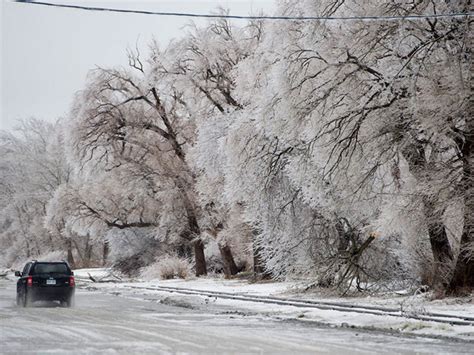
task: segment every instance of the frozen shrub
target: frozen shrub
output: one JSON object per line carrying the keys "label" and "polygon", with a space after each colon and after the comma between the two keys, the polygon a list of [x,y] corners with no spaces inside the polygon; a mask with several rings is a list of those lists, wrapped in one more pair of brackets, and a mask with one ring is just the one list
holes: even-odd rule
{"label": "frozen shrub", "polygon": [[140,269],[145,267],[145,265],[149,264],[149,260],[154,256],[150,253],[145,252],[141,252],[127,257],[123,257],[115,262],[113,266],[114,269],[126,275],[133,277],[138,277]]}
{"label": "frozen shrub", "polygon": [[166,256],[161,258],[156,262],[146,267],[142,268],[141,277],[147,279],[154,279],[158,278],[163,279],[170,279],[177,278],[186,279],[190,274],[192,266],[187,259],[180,258],[175,256]]}
{"label": "frozen shrub", "polygon": [[112,231],[107,235],[107,239],[110,243],[110,253],[109,257],[115,269],[126,275],[133,277],[139,276],[141,269],[152,264],[156,260],[158,255],[162,254],[165,246],[157,239],[156,239],[151,231],[146,229],[131,229],[122,231]]}

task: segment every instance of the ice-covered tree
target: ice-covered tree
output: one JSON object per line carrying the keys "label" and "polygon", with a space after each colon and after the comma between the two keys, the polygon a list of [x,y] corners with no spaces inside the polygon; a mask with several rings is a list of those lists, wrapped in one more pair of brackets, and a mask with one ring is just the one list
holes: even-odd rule
{"label": "ice-covered tree", "polygon": [[201,28],[195,27],[189,35],[175,45],[174,52],[174,62],[167,67],[156,68],[176,76],[177,83],[186,95],[194,98],[189,103],[190,108],[196,117],[197,137],[196,143],[190,153],[192,164],[196,177],[196,188],[203,213],[202,223],[205,230],[217,243],[224,265],[225,272],[230,275],[237,273],[238,268],[234,259],[233,250],[248,250],[240,254],[240,259],[249,259],[244,255],[251,256],[251,235],[249,226],[241,217],[241,208],[234,202],[230,202],[224,195],[225,156],[227,128],[235,118],[234,112],[242,110],[243,106],[235,96],[235,91],[237,76],[235,70],[242,61],[253,54],[263,36],[263,23],[253,22],[241,27],[237,27],[225,19],[218,19]]}
{"label": "ice-covered tree", "polygon": [[19,122],[18,128],[11,132],[3,131],[0,138],[0,161],[1,187],[0,215],[2,227],[0,237],[5,247],[3,251],[4,262],[9,265],[15,261],[21,262],[26,258],[39,257],[54,251],[60,251],[65,253],[71,253],[71,241],[62,230],[50,230],[43,225],[47,204],[54,194],[56,188],[70,179],[71,170],[66,161],[63,148],[64,142],[60,123],[51,124],[33,118]]}
{"label": "ice-covered tree", "polygon": [[[267,39],[260,57],[244,67],[240,78],[245,78],[245,73],[252,72],[254,76],[242,90],[252,109],[246,114],[257,117],[252,129],[235,133],[244,135],[248,142],[255,137],[260,137],[259,152],[271,172],[286,174],[305,202],[325,214],[342,217],[363,228],[377,228],[377,216],[383,208],[383,195],[411,195],[409,207],[414,210],[430,241],[434,262],[435,285],[446,287],[449,277],[445,266],[451,264],[453,254],[446,225],[447,207],[466,197],[470,190],[466,183],[472,179],[466,167],[463,149],[469,154],[469,118],[468,99],[469,55],[467,48],[468,19],[464,18],[392,21],[345,21],[341,22],[299,21],[277,24],[267,31]],[[349,1],[299,2],[281,2],[280,12],[290,15],[312,14],[317,15],[396,15],[461,12],[466,11],[466,3],[436,5],[428,0],[411,4],[363,3]],[[462,236],[462,250],[469,250],[469,231]],[[468,264],[467,252],[461,252],[458,262]],[[462,205],[469,211],[469,197]],[[466,218],[464,225],[469,229],[470,222]],[[455,240],[456,236],[453,232],[450,239]],[[249,157],[257,152],[250,150]],[[414,178],[415,184],[407,183]]]}
{"label": "ice-covered tree", "polygon": [[[198,222],[199,210],[195,200],[194,177],[186,157],[188,150],[194,139],[194,118],[190,113],[181,92],[176,88],[171,77],[157,71],[147,71],[158,62],[164,60],[166,53],[159,54],[155,51],[151,55],[148,65],[142,61],[138,53],[130,53],[130,69],[98,69],[92,72],[86,89],[78,95],[71,117],[71,134],[72,150],[85,168],[90,169],[94,168],[109,171],[124,166],[131,175],[148,182],[151,190],[161,194],[168,212],[173,213],[173,218],[179,218],[174,225],[175,229],[181,229],[180,238],[194,246],[196,275],[206,274],[206,264],[204,254],[204,247]],[[145,224],[159,224],[156,218],[145,220]],[[168,219],[163,215],[162,220]]]}

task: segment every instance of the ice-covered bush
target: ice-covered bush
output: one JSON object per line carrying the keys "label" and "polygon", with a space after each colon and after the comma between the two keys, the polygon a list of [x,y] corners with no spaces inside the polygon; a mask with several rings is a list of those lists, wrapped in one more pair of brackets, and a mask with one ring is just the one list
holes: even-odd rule
{"label": "ice-covered bush", "polygon": [[187,259],[180,258],[176,256],[166,256],[161,258],[154,263],[146,267],[142,268],[141,273],[141,277],[145,279],[169,279],[178,278],[185,279],[191,274],[192,266]]}
{"label": "ice-covered bush", "polygon": [[163,252],[163,245],[154,235],[151,230],[137,229],[123,230],[125,231],[111,230],[106,237],[110,244],[110,254],[109,256],[114,268],[127,275],[135,277],[139,275],[140,269],[152,264],[158,255]]}

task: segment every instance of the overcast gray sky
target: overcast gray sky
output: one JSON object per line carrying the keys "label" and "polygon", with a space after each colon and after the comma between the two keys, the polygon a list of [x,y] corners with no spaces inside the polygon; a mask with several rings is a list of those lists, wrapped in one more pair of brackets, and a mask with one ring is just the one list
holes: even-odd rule
{"label": "overcast gray sky", "polygon": [[[88,70],[98,66],[126,65],[126,48],[135,46],[137,39],[140,47],[144,49],[153,35],[163,47],[173,38],[181,36],[185,32],[184,26],[191,20],[184,18],[101,12],[90,12],[78,10],[46,7],[14,2],[10,0],[0,0],[1,33],[0,114],[0,129],[11,129],[18,119],[32,117],[53,121],[67,113],[75,92],[83,87]],[[273,13],[274,0],[186,0],[110,1],[51,0],[49,2],[120,8],[175,12],[212,13],[218,5],[230,9],[231,14],[240,15],[256,14],[261,10],[268,14]],[[203,24],[205,20],[194,20]]]}

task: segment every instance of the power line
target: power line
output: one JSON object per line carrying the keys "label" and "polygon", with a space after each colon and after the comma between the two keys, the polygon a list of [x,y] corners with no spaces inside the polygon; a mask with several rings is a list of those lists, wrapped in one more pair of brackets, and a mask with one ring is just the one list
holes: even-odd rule
{"label": "power line", "polygon": [[320,16],[254,16],[229,15],[209,14],[186,13],[174,12],[161,12],[141,10],[120,9],[114,8],[94,7],[78,5],[58,4],[39,1],[30,2],[22,1],[21,2],[31,5],[36,5],[75,9],[90,11],[97,11],[123,13],[130,13],[146,15],[167,16],[199,18],[211,18],[255,20],[314,20],[337,21],[342,21],[346,20],[350,21],[359,20],[369,21],[378,20],[409,20],[445,18],[462,18],[474,16],[473,12],[463,13],[439,14],[416,15],[398,16],[336,16],[332,17]]}

